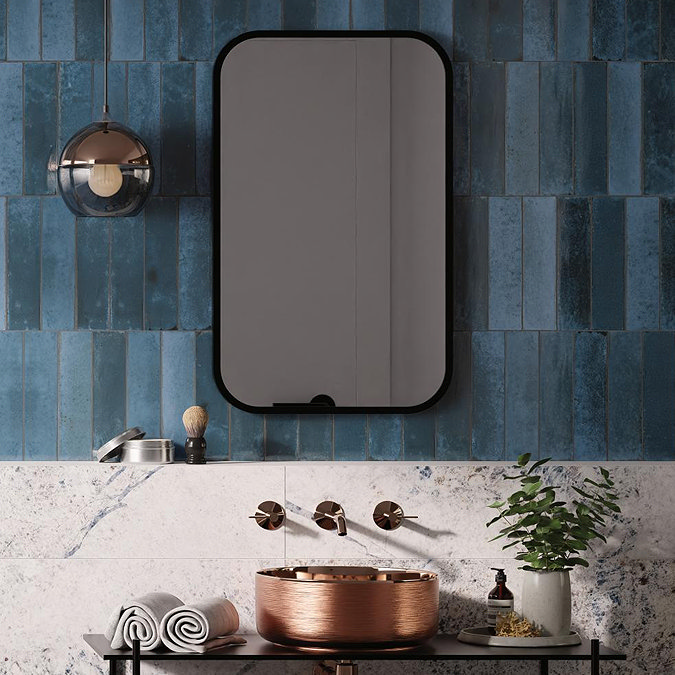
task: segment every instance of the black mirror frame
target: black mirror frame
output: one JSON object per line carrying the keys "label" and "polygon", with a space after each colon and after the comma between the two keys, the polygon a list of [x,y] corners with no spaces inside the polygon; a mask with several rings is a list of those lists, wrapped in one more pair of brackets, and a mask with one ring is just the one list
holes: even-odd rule
{"label": "black mirror frame", "polygon": [[[213,258],[213,322],[213,373],[218,389],[229,403],[246,412],[257,414],[411,414],[427,410],[441,399],[450,385],[453,369],[453,182],[452,168],[453,148],[453,82],[451,61],[442,46],[430,36],[417,31],[384,30],[380,31],[270,30],[246,32],[231,40],[219,53],[215,61],[213,73],[212,178]],[[409,38],[422,41],[434,49],[444,66],[445,80],[446,177],[445,184],[446,228],[446,263],[445,267],[446,305],[445,373],[439,389],[428,400],[413,406],[335,406],[320,404],[287,404],[275,406],[251,406],[237,399],[227,388],[220,371],[220,247],[221,243],[220,224],[220,75],[226,57],[238,45],[247,40],[261,37],[284,38]]]}

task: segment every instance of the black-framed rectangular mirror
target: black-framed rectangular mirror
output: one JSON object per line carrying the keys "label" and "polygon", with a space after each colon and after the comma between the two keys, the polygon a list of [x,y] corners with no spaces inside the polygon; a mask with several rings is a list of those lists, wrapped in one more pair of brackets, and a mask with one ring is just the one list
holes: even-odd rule
{"label": "black-framed rectangular mirror", "polygon": [[438,401],[451,377],[451,71],[446,54],[429,36],[410,32],[260,32],[244,34],[230,43],[217,58],[214,76],[214,295],[215,367],[218,386],[231,403],[247,411],[264,413],[416,412]]}

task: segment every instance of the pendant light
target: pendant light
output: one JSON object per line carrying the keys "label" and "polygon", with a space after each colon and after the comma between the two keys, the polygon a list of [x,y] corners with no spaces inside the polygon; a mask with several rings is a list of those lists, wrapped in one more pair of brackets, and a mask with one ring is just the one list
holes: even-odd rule
{"label": "pendant light", "polygon": [[131,129],[110,119],[108,101],[108,27],[109,17],[108,0],[104,0],[104,98],[102,119],[81,129],[67,142],[60,157],[58,168],[58,182],[60,194],[71,211],[79,216],[131,216],[140,212],[151,194],[154,176],[154,169],[148,147]]}

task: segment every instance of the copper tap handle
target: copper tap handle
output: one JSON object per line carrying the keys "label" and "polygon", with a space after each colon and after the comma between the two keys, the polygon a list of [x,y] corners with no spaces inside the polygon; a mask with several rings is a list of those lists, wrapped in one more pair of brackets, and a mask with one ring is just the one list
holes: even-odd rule
{"label": "copper tap handle", "polygon": [[405,519],[417,519],[419,516],[409,516],[405,515],[401,506],[394,502],[390,501],[383,501],[376,506],[373,513],[373,519],[376,525],[380,528],[389,531],[394,530],[399,528]]}
{"label": "copper tap handle", "polygon": [[279,504],[273,501],[266,501],[259,504],[256,514],[249,516],[249,519],[255,519],[257,523],[261,528],[272,531],[279,529],[284,525],[286,518],[285,509]]}

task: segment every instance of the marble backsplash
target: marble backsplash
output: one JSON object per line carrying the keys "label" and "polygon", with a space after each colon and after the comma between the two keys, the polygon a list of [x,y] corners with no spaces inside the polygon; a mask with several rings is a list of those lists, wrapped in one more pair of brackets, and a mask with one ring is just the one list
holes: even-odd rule
{"label": "marble backsplash", "polygon": [[[107,668],[80,638],[84,632],[102,632],[112,608],[128,598],[153,590],[167,590],[188,601],[215,594],[225,594],[239,607],[243,632],[255,632],[253,574],[261,567],[312,562],[413,567],[438,571],[441,582],[441,629],[448,633],[483,621],[485,596],[494,583],[490,567],[506,567],[510,587],[519,595],[521,574],[512,558],[506,558],[484,524],[493,514],[486,506],[512,487],[500,479],[508,464],[408,463],[218,463],[199,468],[182,464],[163,466],[104,465],[81,463],[0,463],[0,673],[67,674],[107,673]],[[675,464],[611,464],[624,511],[611,527],[608,543],[592,552],[589,568],[573,571],[574,623],[579,631],[629,653],[626,664],[602,664],[602,674],[675,674]],[[361,663],[363,675],[444,673],[535,675],[536,663]],[[144,664],[143,673],[249,673],[253,675],[311,673],[310,664],[242,663],[230,664]],[[345,508],[350,532],[343,539],[319,529],[310,519],[316,504],[332,498]],[[387,533],[375,527],[371,516],[374,506],[385,498],[400,502],[407,514],[420,516],[397,531]],[[288,525],[278,532],[265,532],[248,518],[259,502],[270,499],[287,505]],[[567,492],[569,484],[597,473],[589,463],[550,466],[546,477]],[[569,663],[550,666],[557,675],[587,672],[588,667]]]}

